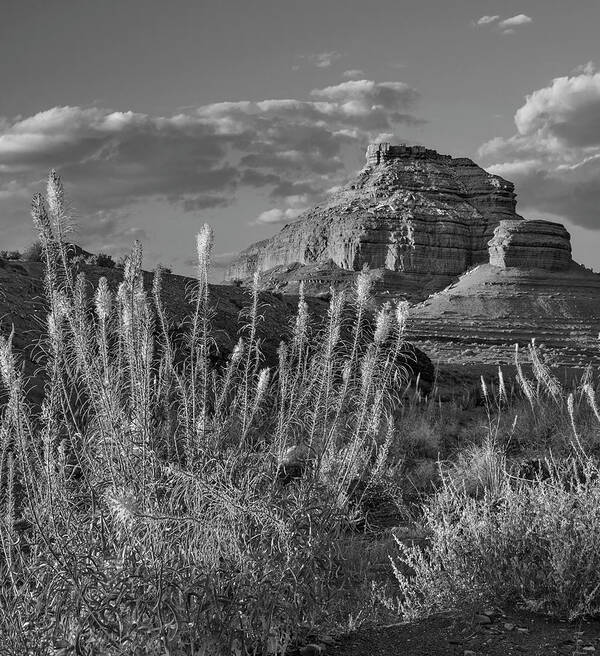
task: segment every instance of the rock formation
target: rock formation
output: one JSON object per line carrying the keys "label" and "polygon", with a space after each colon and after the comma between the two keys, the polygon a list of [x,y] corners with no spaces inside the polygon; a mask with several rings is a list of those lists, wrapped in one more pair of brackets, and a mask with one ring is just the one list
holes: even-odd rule
{"label": "rock formation", "polygon": [[267,272],[266,280],[288,292],[290,282],[298,280],[307,266],[320,270],[320,291],[327,290],[332,278],[349,278],[342,273],[360,271],[364,265],[387,272],[388,284],[400,295],[423,299],[429,292],[441,289],[470,267],[488,260],[487,244],[496,226],[504,219],[522,220],[515,212],[515,195],[512,183],[488,173],[468,158],[456,158],[417,146],[394,146],[384,143],[368,146],[366,167],[352,180],[325,203],[308,211],[296,222],[286,226],[274,237],[254,244],[242,252],[229,269],[227,278],[246,279],[256,271]]}
{"label": "rock formation", "polygon": [[[599,366],[600,352],[597,339],[600,331],[600,276],[571,261],[568,268],[557,269],[552,261],[546,258],[545,267],[538,260],[533,267],[480,265],[462,276],[457,282],[411,309],[407,330],[408,338],[427,353],[435,361],[460,364],[487,364],[494,365],[514,362],[514,347],[516,343],[525,346],[533,339],[542,347],[545,356],[550,364],[569,367]],[[521,360],[528,360],[525,352]]]}
{"label": "rock formation", "polygon": [[366,167],[324,205],[308,211],[298,222],[285,227],[280,233],[245,250],[230,269],[230,277],[246,278],[256,269],[262,272],[268,288],[292,293],[302,280],[307,294],[324,295],[330,286],[349,287],[365,263],[379,275],[374,291],[378,300],[403,297],[418,303],[411,311],[407,332],[410,339],[438,362],[481,365],[513,362],[515,342],[525,345],[533,338],[544,345],[546,358],[556,365],[580,367],[592,362],[600,365],[597,337],[600,330],[600,276],[573,262],[569,234],[562,224],[539,220],[528,221],[516,214],[513,184],[488,173],[468,159],[450,157],[422,147],[375,144],[368,147]]}
{"label": "rock formation", "polygon": [[561,224],[542,220],[526,221],[500,221],[489,244],[489,263],[480,265],[462,275],[457,282],[430,297],[412,309],[407,330],[410,339],[439,361],[466,364],[497,364],[514,362],[514,344],[527,345],[533,338],[541,345],[548,363],[565,367],[580,367],[600,364],[600,351],[596,342],[600,331],[600,276],[571,260],[570,234]]}
{"label": "rock formation", "polygon": [[489,264],[504,268],[510,267],[537,268],[558,271],[570,268],[572,262],[571,255],[570,235],[562,224],[543,220],[520,221],[502,220],[495,230],[493,238],[489,243]]}

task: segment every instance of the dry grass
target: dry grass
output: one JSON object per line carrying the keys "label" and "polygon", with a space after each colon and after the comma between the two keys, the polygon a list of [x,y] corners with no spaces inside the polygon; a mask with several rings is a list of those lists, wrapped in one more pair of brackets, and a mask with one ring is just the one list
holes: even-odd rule
{"label": "dry grass", "polygon": [[[596,411],[594,390],[588,371],[572,391],[565,390],[538,359],[533,344],[530,350],[534,379],[527,380],[517,360],[519,381],[524,399],[508,405],[502,393],[493,399],[484,387],[488,417],[488,429],[485,441],[462,450],[454,461],[440,466],[442,486],[425,503],[421,520],[428,539],[427,548],[409,547],[397,539],[397,554],[392,563],[399,586],[399,595],[395,601],[387,599],[406,619],[422,618],[438,612],[458,612],[488,604],[519,603],[530,609],[573,620],[600,613],[600,471],[597,458],[599,418]],[[511,449],[521,455],[527,453],[537,455],[524,466],[517,457],[512,463],[507,459],[507,450]]]}
{"label": "dry grass", "polygon": [[[255,277],[238,345],[221,366],[212,337],[208,284],[212,234],[206,225],[197,238],[198,274],[185,339],[172,343],[170,320],[163,307],[160,267],[149,295],[142,288],[142,248],[137,244],[125,265],[123,281],[115,294],[103,278],[89,298],[84,274],[68,260],[65,246],[69,226],[61,180],[52,172],[46,198],[35,196],[32,210],[46,266],[47,330],[42,345],[47,385],[41,411],[34,411],[27,401],[27,385],[8,339],[0,340],[0,380],[7,393],[0,422],[0,649],[9,654],[283,654],[312,635],[354,628],[381,615],[380,597],[409,619],[486,601],[519,600],[534,609],[574,617],[599,611],[600,488],[596,466],[600,420],[591,374],[570,390],[559,384],[532,345],[530,381],[517,362],[520,393],[512,396],[500,375],[497,386],[483,384],[481,412],[468,424],[461,423],[461,407],[418,397],[399,405],[407,380],[398,365],[407,306],[382,306],[369,328],[371,276],[363,271],[352,294],[333,291],[326,324],[314,326],[301,293],[291,339],[280,346],[278,366],[264,369],[256,330],[261,320],[260,279]],[[409,547],[398,541],[395,571],[400,590],[395,603],[372,583],[385,584],[384,557],[394,548],[387,536],[376,542],[359,533],[368,525],[367,509],[383,499],[400,505],[409,467],[430,485],[419,520],[430,545]],[[518,459],[550,457],[539,476],[525,477]]]}
{"label": "dry grass", "polygon": [[[393,428],[390,390],[404,382],[395,360],[403,345],[404,306],[380,309],[372,333],[365,323],[372,279],[363,272],[352,297],[333,292],[326,327],[314,328],[301,295],[292,340],[280,347],[277,371],[262,368],[257,329],[260,319],[259,281],[256,277],[240,341],[223,368],[215,367],[207,280],[213,234],[206,225],[197,238],[198,274],[186,340],[175,348],[161,298],[161,271],[157,270],[151,297],[144,292],[141,275],[142,253],[138,244],[125,265],[123,281],[115,295],[102,279],[92,299],[87,296],[84,274],[73,270],[65,250],[68,223],[61,180],[51,172],[46,198],[34,197],[32,213],[43,248],[49,309],[44,347],[47,385],[41,412],[35,413],[28,405],[24,380],[8,339],[0,343],[0,376],[9,396],[0,423],[0,635],[8,653],[59,653],[156,654],[285,653],[294,643],[317,631],[340,629],[375,610],[366,595],[365,561],[353,545],[352,529],[361,522],[361,502],[385,474]],[[354,319],[349,344],[339,337],[351,306]]]}

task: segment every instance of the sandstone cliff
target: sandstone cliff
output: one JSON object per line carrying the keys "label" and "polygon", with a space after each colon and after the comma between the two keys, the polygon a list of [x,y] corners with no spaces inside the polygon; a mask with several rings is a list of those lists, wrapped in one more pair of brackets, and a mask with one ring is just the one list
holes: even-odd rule
{"label": "sandstone cliff", "polygon": [[545,360],[551,365],[577,368],[600,364],[597,337],[600,331],[600,275],[572,261],[569,234],[561,224],[545,221],[502,221],[489,244],[489,263],[480,265],[461,276],[458,281],[411,309],[407,330],[408,337],[435,359],[448,363],[467,364],[506,364],[514,361],[514,344],[527,345],[533,338],[541,347]]}
{"label": "sandstone cliff", "polygon": [[470,267],[488,259],[487,244],[500,220],[521,219],[515,212],[515,195],[512,183],[488,173],[468,158],[456,158],[417,146],[391,146],[387,144],[374,144],[368,148],[366,166],[358,175],[324,204],[308,211],[296,222],[286,226],[274,237],[254,244],[242,252],[228,270],[227,278],[246,279],[257,270],[263,272],[276,268],[273,278],[275,288],[277,280],[286,284],[302,275],[304,266],[318,267],[321,273],[321,290],[328,288],[331,277],[340,276],[339,271],[359,271],[364,265],[397,275],[388,275],[389,281],[399,292],[407,285],[409,298],[421,288],[428,291],[441,289]]}
{"label": "sandstone cliff", "polygon": [[489,243],[489,261],[491,265],[502,267],[540,268],[555,271],[568,269],[571,265],[571,252],[570,235],[562,224],[548,221],[537,220],[527,221],[510,221],[502,220],[495,230],[493,239]]}

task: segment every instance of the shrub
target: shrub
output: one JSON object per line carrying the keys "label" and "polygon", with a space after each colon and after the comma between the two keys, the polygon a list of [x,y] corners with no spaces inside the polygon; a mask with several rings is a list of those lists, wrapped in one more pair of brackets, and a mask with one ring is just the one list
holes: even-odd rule
{"label": "shrub", "polygon": [[43,256],[43,247],[41,241],[35,241],[24,250],[21,256],[22,261],[35,262],[42,262]]}
{"label": "shrub", "polygon": [[127,255],[121,255],[117,260],[115,264],[115,268],[120,269],[124,269],[125,265],[127,261],[128,257]]}
{"label": "shrub", "polygon": [[484,384],[483,389],[488,411],[488,435],[482,444],[474,444],[459,454],[455,463],[441,467],[442,478],[440,490],[425,504],[423,521],[430,542],[425,549],[408,546],[397,539],[397,556],[391,560],[400,589],[398,610],[406,619],[416,619],[440,612],[457,611],[490,603],[519,602],[533,610],[571,619],[600,613],[600,470],[592,451],[597,448],[599,414],[589,374],[585,374],[575,393],[567,393],[539,359],[533,344],[530,350],[535,381],[527,380],[517,360],[517,373],[524,399],[523,406],[517,405],[525,416],[525,429],[547,432],[550,424],[553,430],[537,445],[549,453],[562,452],[561,459],[534,460],[533,464],[508,466],[505,451],[517,431],[518,417],[511,413],[512,428],[508,434],[502,417],[505,394],[497,398],[497,416],[492,413],[493,400]]}
{"label": "shrub", "polygon": [[166,266],[161,263],[159,263],[156,267],[158,271],[159,269],[161,274],[172,274],[172,268],[168,266]]}
{"label": "shrub", "polygon": [[587,462],[582,475],[578,459],[571,459],[566,465],[551,464],[549,478],[530,481],[510,479],[505,472],[501,489],[487,492],[479,498],[472,497],[465,487],[446,479],[443,488],[427,505],[424,523],[430,538],[430,545],[424,550],[406,546],[398,540],[399,557],[393,562],[402,597],[399,606],[401,613],[408,619],[421,618],[434,613],[490,603],[521,602],[530,609],[572,619],[598,613],[600,609],[600,488],[597,469]]}
{"label": "shrub", "polygon": [[115,262],[111,255],[100,253],[96,257],[96,262],[97,266],[108,268],[114,268]]}
{"label": "shrub", "polygon": [[75,255],[71,256],[69,261],[71,266],[75,268],[78,268],[83,265],[86,264],[87,258],[82,254],[77,254],[79,255]]}
{"label": "shrub", "polygon": [[[345,621],[362,601],[350,592],[364,579],[365,565],[348,529],[359,522],[361,501],[383,476],[392,432],[390,391],[399,379],[394,358],[403,343],[403,315],[397,324],[389,305],[378,313],[375,333],[368,333],[365,323],[371,281],[367,272],[360,274],[351,309],[353,325],[349,344],[341,344],[341,327],[350,311],[345,293],[334,293],[325,326],[313,328],[302,293],[288,344],[281,344],[276,372],[263,367],[257,334],[261,304],[258,276],[252,287],[242,337],[222,369],[214,368],[207,266],[212,239],[208,225],[198,235],[198,276],[187,338],[176,353],[162,301],[161,271],[156,273],[151,294],[144,292],[139,243],[125,263],[123,280],[115,296],[101,277],[90,311],[84,273],[75,275],[64,255],[64,245],[50,226],[65,220],[61,179],[50,173],[48,209],[42,196],[34,197],[33,216],[42,240],[49,305],[46,372],[48,380],[41,412],[30,407],[24,392],[27,385],[8,340],[0,336],[0,376],[8,394],[0,425],[0,630],[5,648],[16,653],[74,649],[97,653],[202,654],[283,653],[317,627],[327,630]],[[284,464],[292,448],[302,462],[301,476],[286,481]]]}
{"label": "shrub", "polygon": [[4,251],[0,251],[0,259],[11,260],[19,260],[21,257],[21,253],[18,251],[10,251],[2,250]]}
{"label": "shrub", "polygon": [[102,253],[98,253],[100,254],[91,255],[84,259],[87,265],[91,265],[103,267],[108,268],[115,268],[115,262],[113,258],[109,255]]}

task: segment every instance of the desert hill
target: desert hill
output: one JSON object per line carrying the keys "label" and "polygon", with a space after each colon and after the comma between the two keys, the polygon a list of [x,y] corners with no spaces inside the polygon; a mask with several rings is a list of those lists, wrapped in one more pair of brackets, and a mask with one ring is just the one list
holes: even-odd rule
{"label": "desert hill", "polygon": [[[43,382],[39,375],[43,360],[43,353],[39,340],[46,326],[46,303],[44,295],[44,268],[40,262],[10,261],[0,259],[0,335],[7,337],[14,326],[13,346],[23,365],[32,387],[32,398],[40,398]],[[242,326],[240,311],[250,305],[250,295],[246,289],[224,285],[210,285],[210,302],[214,312],[212,324],[219,359],[224,359],[231,353],[239,337]],[[265,292],[260,296],[260,312],[263,317],[259,325],[258,333],[265,362],[269,367],[277,364],[277,350],[281,341],[289,338],[297,308],[298,298]],[[171,274],[164,274],[162,298],[175,338],[185,330],[185,322],[194,310],[188,298],[195,282],[193,278]],[[405,364],[411,368],[426,389],[432,384],[434,374],[431,362],[425,354],[407,344]],[[122,269],[79,264],[86,276],[90,297],[101,276],[105,276],[114,290],[122,278]],[[324,299],[308,298],[309,311],[317,328],[326,317],[328,304]],[[143,272],[146,291],[152,289],[152,273]]]}

